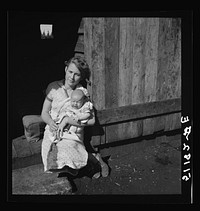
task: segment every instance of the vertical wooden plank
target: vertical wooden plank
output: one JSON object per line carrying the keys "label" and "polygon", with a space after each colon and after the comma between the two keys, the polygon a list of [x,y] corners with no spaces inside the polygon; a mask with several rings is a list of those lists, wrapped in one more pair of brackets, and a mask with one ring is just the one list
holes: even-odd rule
{"label": "vertical wooden plank", "polygon": [[181,113],[176,113],[174,114],[170,114],[166,116],[165,125],[165,131],[175,130],[176,129],[181,128]]}
{"label": "vertical wooden plank", "polygon": [[[119,84],[118,86],[119,76],[119,18],[105,18],[105,71],[105,108],[113,108],[118,107],[118,90]],[[110,142],[114,141],[118,139],[118,125],[112,125],[110,126],[106,126],[106,142]]]}
{"label": "vertical wooden plank", "polygon": [[181,63],[181,33],[180,24],[178,20],[174,20],[173,18],[160,18],[159,41],[158,52],[159,50],[159,57],[158,70],[159,68],[158,77],[158,81],[157,94],[158,100],[168,99],[176,97],[180,97],[180,91]]}
{"label": "vertical wooden plank", "polygon": [[159,58],[158,59],[158,65],[157,84],[157,100],[163,100],[167,99],[167,93],[168,89],[167,84],[168,67],[169,49],[170,49],[168,45],[169,45],[169,43],[166,38],[168,37],[169,30],[168,23],[169,25],[169,21],[168,18],[160,18],[159,23],[159,35],[158,54]]}
{"label": "vertical wooden plank", "polygon": [[[134,19],[132,18],[120,18],[120,26],[119,47],[119,78],[118,101],[118,105],[121,106],[131,105],[132,103],[132,97],[133,75],[133,43],[134,45],[133,36],[133,29]],[[132,138],[136,136],[137,136],[137,123],[135,122],[126,122],[118,125],[118,138],[119,140]]]}
{"label": "vertical wooden plank", "polygon": [[173,130],[176,129],[180,129],[181,127],[181,115],[182,115],[180,111],[179,113],[175,114],[174,115],[174,120],[172,128]]}
{"label": "vertical wooden plank", "polygon": [[133,64],[133,29],[132,18],[120,18],[120,23],[119,44],[119,77],[118,98],[118,105],[120,106],[131,105],[132,101],[131,97],[132,95],[132,84]]}
{"label": "vertical wooden plank", "polygon": [[105,72],[105,81],[106,79],[105,88],[105,108],[114,108],[118,106],[118,88],[119,68],[119,18],[105,18]]}
{"label": "vertical wooden plank", "polygon": [[106,131],[106,143],[109,143],[114,142],[119,140],[118,135],[118,124],[113,124],[115,125],[110,125],[105,127]]}
{"label": "vertical wooden plank", "polygon": [[176,92],[176,97],[181,97],[181,67],[182,69],[181,64],[181,59],[182,61],[181,52],[182,47],[181,44],[181,20],[179,17],[176,21],[176,31],[175,29],[176,34],[177,44],[175,45],[175,49],[177,49],[177,55],[176,57],[178,61],[178,69],[177,67],[179,74],[177,81]]}
{"label": "vertical wooden plank", "polygon": [[[168,52],[166,40],[167,35],[168,31],[168,19],[166,18],[159,18],[159,28],[158,47],[158,61],[157,74],[156,93],[156,100],[161,101],[159,100],[164,100],[166,99],[167,87],[167,76],[168,72],[167,68],[168,58]],[[162,117],[156,117],[155,119],[154,130],[157,131],[164,130],[165,128],[165,116],[160,116]]]}
{"label": "vertical wooden plank", "polygon": [[[144,73],[145,68],[144,57],[144,53],[146,38],[146,22],[145,18],[134,18],[133,33],[134,44],[133,45],[133,77],[132,96],[132,104],[144,103],[144,88],[145,71]],[[137,136],[138,136],[142,135],[143,131],[143,122],[144,121],[140,120],[136,122],[137,124]]]}
{"label": "vertical wooden plank", "polygon": [[174,37],[174,47],[173,49],[175,54],[174,57],[174,63],[173,73],[171,77],[172,82],[173,86],[173,97],[181,97],[181,19],[179,18],[175,18],[173,19],[172,20],[172,25]]}
{"label": "vertical wooden plank", "polygon": [[94,105],[97,110],[101,109],[105,109],[105,66],[104,62],[105,56],[104,48],[105,44],[104,23],[104,18],[92,18],[92,32],[91,30],[92,36],[92,41],[91,60],[92,58],[91,65],[93,74],[92,75],[92,81],[93,101]]}
{"label": "vertical wooden plank", "polygon": [[[162,72],[159,83],[160,83],[160,89],[158,89],[159,93],[158,94],[160,100],[164,99],[168,99],[181,96],[177,96],[180,94],[180,90],[181,64],[181,58],[180,54],[181,50],[181,43],[180,34],[181,32],[180,21],[177,19],[170,18],[160,19],[161,26],[160,24],[160,40],[159,44],[161,48],[162,45],[162,50],[160,49],[160,61],[159,65],[162,70]],[[177,114],[170,114],[172,115],[167,115],[164,121],[164,116],[163,118],[163,122],[165,122],[165,130],[172,130],[174,126],[175,126],[177,121],[180,121]]]}
{"label": "vertical wooden plank", "polygon": [[[121,106],[129,105],[131,104],[132,78],[132,55],[133,51],[132,50],[133,46],[132,37],[132,32],[133,28],[131,24],[131,19],[129,18],[120,18],[120,22],[119,41],[119,77],[118,98],[118,105]],[[131,123],[130,122],[126,123],[118,124],[118,139],[121,139],[119,140],[130,138],[130,131]]]}
{"label": "vertical wooden plank", "polygon": [[130,122],[126,122],[118,124],[118,140],[121,140],[133,138],[138,136],[138,127],[137,122],[133,122],[134,121]]}
{"label": "vertical wooden plank", "polygon": [[145,71],[145,86],[144,101],[147,102],[152,102],[156,100],[156,85],[157,71],[157,67],[158,47],[158,41],[159,23],[159,19],[157,18],[149,18],[147,19],[146,40],[146,45],[145,54],[144,52],[146,66]]}
{"label": "vertical wooden plank", "polygon": [[[170,18],[170,33],[168,37],[168,42],[171,47],[170,50],[169,60],[168,67],[168,81],[167,86],[168,84],[168,89],[167,98],[171,98],[180,97],[181,95],[181,44],[181,24],[180,19],[176,18],[172,18],[171,20]],[[173,114],[166,116],[165,129],[166,131],[176,129],[181,127],[181,125],[180,120],[181,116],[178,112],[178,114]]]}
{"label": "vertical wooden plank", "polygon": [[[144,100],[145,102],[149,102],[156,101],[156,88],[157,68],[158,48],[158,41],[159,23],[159,19],[157,18],[147,18],[146,33],[146,43],[144,56],[145,62],[145,85]],[[146,135],[153,134],[154,130],[154,118],[148,118],[143,121],[143,135]]]}
{"label": "vertical wooden plank", "polygon": [[168,31],[167,28],[168,22],[167,18],[160,18],[159,21],[159,32],[158,51],[158,65],[157,84],[157,100],[162,100],[166,99],[166,94],[167,84],[166,86],[167,80],[167,75],[168,73],[167,68],[168,58],[168,54],[166,46],[166,39]]}
{"label": "vertical wooden plank", "polygon": [[139,41],[138,34],[139,27],[138,26],[139,19],[137,18],[133,18],[133,65],[132,82],[132,97],[131,95],[132,100],[132,104],[137,104],[139,101],[139,81],[140,83],[139,78],[141,66],[141,45]]}
{"label": "vertical wooden plank", "polygon": [[139,46],[139,52],[138,56],[140,56],[139,61],[140,62],[139,69],[139,88],[138,99],[138,103],[144,103],[144,99],[145,83],[145,71],[146,67],[145,58],[146,38],[146,32],[147,18],[139,18],[138,23],[139,23],[138,28],[138,32],[137,43]]}
{"label": "vertical wooden plank", "polygon": [[167,29],[168,32],[166,38],[165,37],[167,55],[168,57],[167,69],[168,71],[167,77],[167,81],[166,98],[168,99],[173,98],[177,96],[178,86],[179,85],[181,85],[178,83],[180,76],[181,71],[180,52],[181,45],[180,34],[181,30],[179,24],[179,20],[176,18],[168,18],[167,21],[168,22]]}
{"label": "vertical wooden plank", "polygon": [[[90,79],[92,84],[93,82],[92,83],[93,74],[94,74],[92,70],[92,62],[91,58],[92,40],[92,32],[91,34],[92,29],[91,20],[93,19],[89,18],[83,18],[84,26],[84,56],[88,64],[90,69],[91,69],[91,77]],[[90,95],[91,100],[93,99],[92,88],[92,86],[88,86],[88,91]]]}

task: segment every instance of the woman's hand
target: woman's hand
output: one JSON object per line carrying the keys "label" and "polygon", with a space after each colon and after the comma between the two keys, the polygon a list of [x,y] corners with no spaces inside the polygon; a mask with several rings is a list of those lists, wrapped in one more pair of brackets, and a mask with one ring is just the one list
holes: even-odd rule
{"label": "woman's hand", "polygon": [[58,125],[52,120],[52,122],[51,120],[49,124],[50,130],[50,131],[54,132],[55,131],[58,129]]}
{"label": "woman's hand", "polygon": [[68,123],[68,117],[65,117],[58,126],[57,133],[57,137],[60,138],[63,136],[63,131],[66,126]]}

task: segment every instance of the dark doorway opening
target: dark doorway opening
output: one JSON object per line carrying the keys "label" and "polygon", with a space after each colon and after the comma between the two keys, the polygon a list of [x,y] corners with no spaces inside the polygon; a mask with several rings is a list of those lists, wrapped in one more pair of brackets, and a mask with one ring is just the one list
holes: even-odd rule
{"label": "dark doorway opening", "polygon": [[[17,137],[23,135],[22,117],[25,115],[34,114],[40,114],[44,98],[45,97],[44,92],[48,84],[53,81],[62,79],[64,76],[64,61],[68,59],[74,55],[74,50],[78,36],[78,29],[82,18],[80,14],[63,12],[47,12],[37,11],[33,12],[17,11],[8,12],[8,81],[9,85],[8,88],[9,103],[8,107],[9,111],[8,114],[9,118],[8,131],[9,141]],[[40,26],[41,23],[53,24],[53,39],[41,39]]]}

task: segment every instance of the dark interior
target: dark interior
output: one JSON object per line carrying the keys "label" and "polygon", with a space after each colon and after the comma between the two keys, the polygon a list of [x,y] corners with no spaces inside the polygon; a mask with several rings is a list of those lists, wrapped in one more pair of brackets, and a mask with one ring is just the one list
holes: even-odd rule
{"label": "dark interior", "polygon": [[[24,134],[23,130],[22,117],[25,115],[40,114],[45,95],[45,89],[50,82],[64,78],[64,61],[67,60],[74,55],[74,50],[78,36],[78,30],[81,20],[81,15],[67,12],[45,12],[39,11],[40,12],[13,11],[8,13],[8,84],[9,110],[8,114],[9,118],[8,131],[9,141]],[[53,24],[53,39],[41,39],[40,24],[46,24]]]}

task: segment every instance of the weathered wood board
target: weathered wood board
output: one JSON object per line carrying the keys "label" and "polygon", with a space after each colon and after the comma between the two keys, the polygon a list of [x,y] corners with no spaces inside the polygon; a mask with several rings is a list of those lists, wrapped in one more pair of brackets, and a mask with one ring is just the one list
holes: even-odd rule
{"label": "weathered wood board", "polygon": [[[119,107],[170,99],[181,98],[181,23],[179,18],[125,17],[93,17],[84,19],[84,53],[92,71],[92,85],[90,88],[90,94],[97,110],[112,109]],[[99,143],[106,143],[123,139],[131,138],[143,135],[147,135],[162,130],[171,130],[180,127],[180,119],[181,113],[179,113],[133,121],[129,121],[118,124],[104,126],[105,134],[101,142],[101,137],[97,138]]]}

